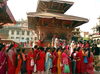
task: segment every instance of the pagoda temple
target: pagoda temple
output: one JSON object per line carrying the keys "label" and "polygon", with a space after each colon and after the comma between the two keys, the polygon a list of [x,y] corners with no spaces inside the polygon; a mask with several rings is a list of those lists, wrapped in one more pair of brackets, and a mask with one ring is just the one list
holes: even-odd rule
{"label": "pagoda temple", "polygon": [[8,6],[7,5],[7,0],[0,0],[0,28],[3,28],[1,27],[7,23],[15,23],[16,22]]}
{"label": "pagoda temple", "polygon": [[39,0],[37,10],[36,12],[31,12],[27,13],[28,21],[29,30],[30,29],[36,30],[35,31],[37,34],[40,40],[45,40],[49,41],[52,40],[53,37],[57,37],[61,39],[71,40],[70,39],[72,38],[73,32],[72,32],[74,28],[88,22],[89,20],[85,18],[73,16],[71,15],[69,15],[63,14],[75,3],[73,2],[62,0]]}

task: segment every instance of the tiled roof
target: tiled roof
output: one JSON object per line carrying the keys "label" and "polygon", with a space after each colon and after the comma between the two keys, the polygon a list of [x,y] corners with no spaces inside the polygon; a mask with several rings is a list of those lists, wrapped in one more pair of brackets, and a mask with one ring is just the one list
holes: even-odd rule
{"label": "tiled roof", "polygon": [[26,14],[28,14],[28,17],[35,17],[48,18],[54,18],[55,16],[56,19],[67,20],[79,21],[88,22],[89,20],[85,18],[75,16],[62,14],[57,13],[53,13],[41,12],[40,13],[34,12],[30,13],[32,12]]}

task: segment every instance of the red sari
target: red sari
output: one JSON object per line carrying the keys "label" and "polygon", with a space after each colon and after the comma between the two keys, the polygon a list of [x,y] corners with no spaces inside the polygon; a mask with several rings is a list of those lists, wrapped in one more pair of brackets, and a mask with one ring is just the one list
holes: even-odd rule
{"label": "red sari", "polygon": [[9,50],[8,55],[7,61],[8,67],[8,73],[6,74],[15,74],[16,66],[16,54],[13,48]]}
{"label": "red sari", "polygon": [[19,53],[17,57],[18,61],[18,65],[17,65],[15,74],[19,74],[21,70],[22,60],[21,55]]}
{"label": "red sari", "polygon": [[87,71],[85,71],[89,74],[94,74],[94,70],[92,69],[94,69],[93,64],[93,59],[94,61],[93,56],[93,54],[91,53],[90,57],[88,57],[88,58]]}
{"label": "red sari", "polygon": [[81,49],[76,55],[76,59],[77,57],[76,62],[76,73],[84,73],[85,71],[85,65],[83,59],[84,61],[83,52]]}
{"label": "red sari", "polygon": [[62,69],[62,73],[60,74],[71,74],[69,73],[64,73],[64,66],[65,64],[69,66],[68,54],[67,56],[67,54],[63,52],[62,55],[62,62],[63,66]]}
{"label": "red sari", "polygon": [[5,51],[0,51],[0,74],[3,73],[1,74],[6,74],[6,56],[4,52]]}
{"label": "red sari", "polygon": [[30,51],[27,56],[27,63],[26,61],[27,72],[28,74],[32,74],[34,66],[34,55],[32,51]]}
{"label": "red sari", "polygon": [[85,48],[89,48],[90,47],[89,43],[86,43],[85,46]]}
{"label": "red sari", "polygon": [[37,61],[37,71],[44,71],[45,69],[45,52],[40,50],[39,53],[39,57],[40,57]]}
{"label": "red sari", "polygon": [[52,54],[53,58],[53,66],[51,71],[53,72],[51,73],[56,73],[57,71],[57,61],[58,55],[57,57],[57,52],[53,52]]}

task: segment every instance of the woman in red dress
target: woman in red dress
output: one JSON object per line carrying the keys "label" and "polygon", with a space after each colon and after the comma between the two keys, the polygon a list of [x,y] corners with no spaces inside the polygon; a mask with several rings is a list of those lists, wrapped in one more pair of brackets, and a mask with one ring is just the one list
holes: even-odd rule
{"label": "woman in red dress", "polygon": [[16,60],[17,58],[16,65],[17,66],[16,69],[15,74],[19,74],[21,71],[22,59],[21,50],[19,49],[17,49],[17,56]]}
{"label": "woman in red dress", "polygon": [[87,69],[86,70],[88,71],[85,71],[89,74],[94,74],[94,73],[93,60],[94,60],[93,57],[94,59],[93,53],[89,51],[88,56],[88,60]]}
{"label": "woman in red dress", "polygon": [[34,72],[37,72],[36,65],[37,62],[36,57],[38,55],[39,49],[38,51],[38,46],[36,44],[34,47],[34,58],[35,56],[34,61]]}
{"label": "woman in red dress", "polygon": [[77,54],[76,55],[76,73],[79,74],[84,74],[85,70],[85,65],[83,59],[84,61],[84,56],[83,58],[84,54],[82,48],[79,47],[78,50],[79,50]]}
{"label": "woman in red dress", "polygon": [[90,46],[89,41],[87,41],[85,45],[85,48],[89,48]]}
{"label": "woman in red dress", "polygon": [[0,43],[0,74],[6,74],[6,64],[7,66],[6,61],[6,55],[4,50],[3,50],[5,46],[6,45],[4,45]]}
{"label": "woman in red dress", "polygon": [[37,70],[38,74],[44,74],[45,66],[45,55],[44,48],[40,47],[40,50],[38,54],[37,63]]}
{"label": "woman in red dress", "polygon": [[31,48],[29,52],[28,52],[26,64],[27,70],[27,74],[32,74],[34,66],[34,53],[32,49]]}
{"label": "woman in red dress", "polygon": [[11,45],[10,46],[7,52],[8,52],[7,62],[8,66],[8,73],[6,74],[15,74],[16,64],[16,55],[14,45],[13,44]]}
{"label": "woman in red dress", "polygon": [[56,74],[57,72],[57,57],[58,59],[57,53],[55,48],[52,53],[53,59],[53,64],[52,71],[51,69],[52,74]]}
{"label": "woman in red dress", "polygon": [[70,69],[69,61],[68,57],[69,58],[68,54],[68,50],[64,49],[62,50],[64,50],[61,57],[62,57],[62,65],[63,63],[62,69],[62,73],[60,74],[71,74],[70,71],[67,73],[64,72],[64,66],[67,65],[68,65]]}

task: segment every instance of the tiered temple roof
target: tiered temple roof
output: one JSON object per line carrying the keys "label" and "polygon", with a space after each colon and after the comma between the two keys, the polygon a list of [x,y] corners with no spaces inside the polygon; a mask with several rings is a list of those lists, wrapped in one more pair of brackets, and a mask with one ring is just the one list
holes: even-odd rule
{"label": "tiered temple roof", "polygon": [[58,0],[38,0],[40,1],[37,8],[37,12],[52,12],[61,13],[65,13],[73,4],[73,2],[66,1]]}
{"label": "tiered temple roof", "polygon": [[31,12],[27,13],[28,20],[28,24],[29,28],[35,30],[39,37],[39,39],[43,38],[41,39],[51,38],[55,35],[59,35],[59,36],[64,38],[69,39],[71,38],[73,34],[72,35],[72,30],[76,27],[88,22],[89,20],[85,18],[75,16],[63,14],[75,3],[69,1],[61,0],[39,0],[37,10],[36,12]]}
{"label": "tiered temple roof", "polygon": [[16,22],[8,6],[7,5],[7,0],[0,0],[0,26],[1,26],[7,23],[15,23]]}
{"label": "tiered temple roof", "polygon": [[[27,13],[28,18],[29,20],[34,19],[34,21],[33,22],[29,22],[29,27],[33,27],[31,26],[35,24],[32,23],[36,23],[35,19],[36,20],[38,18],[48,18],[46,19],[52,18],[53,20],[53,18],[68,22],[71,22],[70,25],[68,23],[67,26],[70,26],[71,24],[71,27],[76,27],[81,25],[89,21],[88,19],[80,17],[69,15],[63,14],[75,3],[63,0],[39,0],[38,7],[37,6],[37,11],[35,12],[31,12]],[[38,20],[37,22],[38,23]]]}

